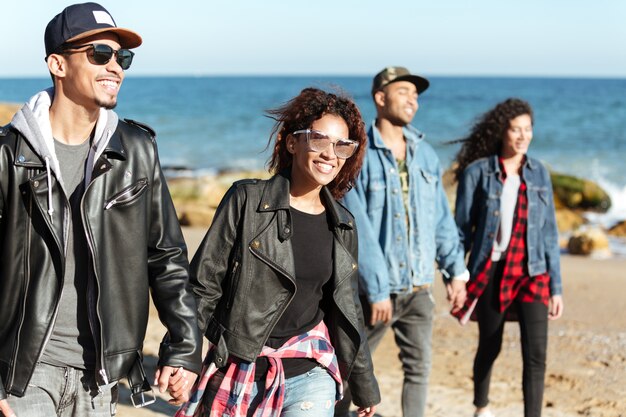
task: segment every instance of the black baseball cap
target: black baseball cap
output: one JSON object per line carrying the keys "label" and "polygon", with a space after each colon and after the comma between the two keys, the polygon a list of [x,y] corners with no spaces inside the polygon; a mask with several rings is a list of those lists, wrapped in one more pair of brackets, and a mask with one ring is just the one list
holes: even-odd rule
{"label": "black baseball cap", "polygon": [[115,21],[105,8],[96,3],[90,2],[88,3],[76,4],[69,6],[51,20],[46,27],[44,38],[46,53],[46,57],[53,53],[58,52],[63,45],[73,43],[85,38],[99,33],[108,32],[114,33],[118,36],[121,47],[129,49],[140,46],[142,42],[142,37],[132,30],[117,27]]}
{"label": "black baseball cap", "polygon": [[391,66],[385,68],[376,75],[373,80],[372,91],[372,96],[387,85],[394,82],[403,81],[407,81],[413,83],[416,87],[418,94],[423,93],[429,86],[429,81],[425,78],[411,73],[407,68],[398,66]]}

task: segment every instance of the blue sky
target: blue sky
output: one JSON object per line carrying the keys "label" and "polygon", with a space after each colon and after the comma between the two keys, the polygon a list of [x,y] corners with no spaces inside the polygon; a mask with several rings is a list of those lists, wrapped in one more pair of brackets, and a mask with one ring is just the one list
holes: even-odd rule
{"label": "blue sky", "polygon": [[[198,0],[188,1],[104,0],[100,2],[110,11],[119,26],[134,29],[144,37],[144,44],[139,48],[129,75],[243,75],[288,74],[371,75],[387,65],[402,65],[426,75],[626,77],[626,0],[526,0],[522,1],[498,0],[313,0],[232,0],[228,1]],[[48,76],[44,62],[43,33],[47,22],[70,3],[57,0],[13,1],[3,2],[0,29],[0,77]]]}

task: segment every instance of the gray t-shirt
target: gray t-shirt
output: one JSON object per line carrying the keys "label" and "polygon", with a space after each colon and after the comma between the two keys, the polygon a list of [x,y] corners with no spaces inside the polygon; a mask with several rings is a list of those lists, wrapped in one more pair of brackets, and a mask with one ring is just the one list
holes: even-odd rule
{"label": "gray t-shirt", "polygon": [[55,148],[64,184],[64,191],[70,202],[71,215],[66,246],[66,265],[62,292],[55,323],[51,336],[46,345],[41,361],[56,366],[69,366],[80,369],[95,369],[95,348],[93,338],[88,319],[87,288],[89,258],[86,239],[84,235],[80,209],[80,202],[85,191],[84,182],[85,167],[90,147],[90,140],[85,140],[81,145],[68,145],[55,140]]}

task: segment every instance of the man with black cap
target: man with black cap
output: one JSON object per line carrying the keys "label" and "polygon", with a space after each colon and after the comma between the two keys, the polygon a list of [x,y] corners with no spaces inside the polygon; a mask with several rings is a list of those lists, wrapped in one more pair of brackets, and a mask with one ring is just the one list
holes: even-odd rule
{"label": "man with black cap", "polygon": [[[435,260],[444,275],[450,301],[454,309],[462,307],[465,297],[465,283],[469,277],[459,243],[456,226],[450,211],[441,182],[441,167],[433,148],[424,141],[424,135],[410,124],[418,110],[418,97],[430,86],[427,79],[410,73],[405,67],[386,67],[373,78],[372,95],[378,115],[368,132],[368,147],[362,170],[353,189],[344,197],[344,202],[354,215],[358,231],[360,288],[369,344],[372,351],[378,345],[387,329],[392,327],[399,350],[404,373],[402,397],[402,410],[405,417],[423,416],[426,404],[427,383],[431,365],[431,343],[434,302],[432,290],[435,274]],[[351,398],[347,397],[336,406],[335,416],[347,415]]]}
{"label": "man with black cap", "polygon": [[186,248],[160,165],[153,130],[134,121],[120,120],[113,110],[125,71],[130,67],[134,54],[131,50],[143,42],[134,31],[117,27],[108,11],[94,2],[69,6],[51,20],[45,31],[46,62],[55,86],[32,97],[5,127],[0,128],[0,318],[0,410],[6,416],[109,416],[115,413],[118,379],[128,378],[133,404],[141,407],[155,398],[142,364],[142,347],[148,319],[150,294],[167,332],[161,344],[156,382],[162,392],[169,390],[172,403],[184,402],[200,368],[201,341],[195,316],[195,301],[188,287],[188,268]]}

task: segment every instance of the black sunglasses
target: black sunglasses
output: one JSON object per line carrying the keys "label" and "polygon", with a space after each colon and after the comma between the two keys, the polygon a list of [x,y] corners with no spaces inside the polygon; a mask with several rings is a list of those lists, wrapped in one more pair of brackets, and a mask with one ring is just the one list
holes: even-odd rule
{"label": "black sunglasses", "polygon": [[89,61],[95,65],[106,65],[115,54],[116,57],[116,61],[123,70],[127,70],[131,64],[135,53],[128,49],[124,49],[114,50],[110,45],[94,43],[90,44],[63,47],[60,53],[77,52],[86,52]]}

